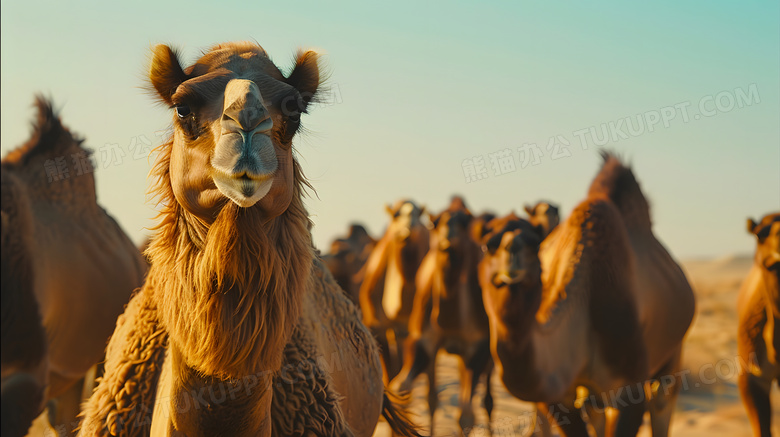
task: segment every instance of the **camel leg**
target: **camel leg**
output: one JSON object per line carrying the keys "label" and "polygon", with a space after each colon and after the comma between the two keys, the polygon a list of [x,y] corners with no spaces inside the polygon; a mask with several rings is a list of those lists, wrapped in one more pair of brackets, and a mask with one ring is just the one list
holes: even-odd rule
{"label": "camel leg", "polygon": [[565,404],[560,403],[556,404],[548,404],[548,413],[556,422],[561,431],[562,435],[566,437],[589,437],[586,423],[583,418],[580,410],[575,407],[573,401]]}
{"label": "camel leg", "polygon": [[640,427],[643,422],[644,414],[646,410],[646,401],[629,403],[627,406],[621,406],[618,410],[617,422],[614,427],[614,436],[620,437],[629,436],[636,436]]}
{"label": "camel leg", "polygon": [[85,399],[83,396],[85,385],[91,385],[87,376],[94,375],[90,370],[88,375],[74,383],[69,388],[54,399],[50,400],[48,404],[48,419],[51,425],[56,431],[59,437],[76,435],[74,429],[79,425],[78,415],[80,411],[81,404]]}
{"label": "camel leg", "polygon": [[429,382],[428,398],[430,421],[430,435],[435,437],[434,428],[434,419],[436,410],[438,406],[439,399],[436,381],[436,356],[434,353],[431,364],[428,366],[427,371]]}
{"label": "camel leg", "polygon": [[[476,348],[469,358],[467,363],[461,356],[461,379],[460,402],[461,416],[459,420],[462,430],[466,430],[473,427],[475,423],[475,417],[473,409],[473,398],[476,391],[476,387],[482,375],[486,374],[486,383],[489,384],[490,380],[489,376],[492,369],[492,360],[489,347],[489,342],[485,341]],[[491,427],[490,417],[492,410],[492,396],[488,389],[486,392],[486,400],[485,401],[488,417],[487,429],[489,435]],[[491,397],[487,401],[487,396]],[[487,408],[488,404],[490,409]]]}
{"label": "camel leg", "polygon": [[459,357],[458,361],[459,365],[460,382],[459,403],[460,412],[459,423],[462,431],[464,431],[464,435],[469,432],[474,425],[475,421],[472,404],[472,399],[475,385],[478,378],[476,378],[473,369],[466,364],[463,357]]}
{"label": "camel leg", "polygon": [[681,362],[681,347],[656,375],[654,379],[660,382],[656,392],[648,402],[647,405],[649,411],[653,437],[667,437],[672,415],[675,408],[676,400],[682,386],[682,381],[680,372]]}
{"label": "camel leg", "polygon": [[488,364],[483,372],[485,377],[485,394],[483,400],[483,405],[486,411],[489,425],[492,423],[492,413],[494,405],[494,400],[492,394],[492,388],[491,379],[492,371],[494,366],[493,363],[492,358],[490,358]]}
{"label": "camel leg", "polygon": [[390,327],[385,333],[385,341],[387,345],[387,369],[387,379],[391,381],[396,377],[401,369],[401,347],[398,338],[394,329]]}
{"label": "camel leg", "polygon": [[738,385],[743,402],[747,411],[749,420],[753,431],[753,435],[762,437],[771,436],[771,419],[772,413],[770,401],[771,380],[759,377],[748,372],[742,372],[739,376]]}
{"label": "camel leg", "polygon": [[393,372],[390,376],[391,381],[401,370],[401,367],[404,363],[406,352],[404,348],[406,344],[406,339],[409,338],[409,331],[404,324],[399,324],[393,330],[393,341],[395,341],[395,365]]}
{"label": "camel leg", "polygon": [[386,331],[380,329],[373,332],[375,338],[380,351],[382,361],[383,381],[384,385],[387,386],[391,379],[390,375],[391,371],[390,367],[392,364],[392,355],[389,349],[389,344]]}
{"label": "camel leg", "polygon": [[533,435],[538,435],[541,437],[552,437],[552,425],[548,419],[549,411],[547,404],[541,403],[537,403],[533,426],[531,433]]}
{"label": "camel leg", "polygon": [[589,402],[587,402],[583,405],[583,409],[588,419],[589,426],[591,426],[596,437],[606,437],[606,410],[603,408],[599,409]]}
{"label": "camel leg", "polygon": [[408,337],[405,343],[404,364],[400,372],[392,381],[389,386],[391,390],[399,394],[409,392],[412,388],[414,380],[421,374],[427,370],[429,366],[433,364],[435,351],[431,351],[430,341],[425,338],[418,338]]}

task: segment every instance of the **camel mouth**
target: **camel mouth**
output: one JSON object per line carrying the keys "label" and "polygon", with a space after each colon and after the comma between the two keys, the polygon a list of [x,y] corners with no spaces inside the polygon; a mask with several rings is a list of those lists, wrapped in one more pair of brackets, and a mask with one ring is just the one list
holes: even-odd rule
{"label": "camel mouth", "polygon": [[212,177],[218,190],[224,195],[239,206],[245,208],[251,207],[267,195],[273,184],[273,174],[255,175],[246,172],[239,174],[227,174],[217,170]]}

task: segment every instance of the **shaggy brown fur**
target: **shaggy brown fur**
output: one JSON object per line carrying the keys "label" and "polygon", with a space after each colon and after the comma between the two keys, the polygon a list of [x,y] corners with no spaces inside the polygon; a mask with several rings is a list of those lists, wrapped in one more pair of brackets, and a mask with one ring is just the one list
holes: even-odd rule
{"label": "shaggy brown fur", "polygon": [[281,362],[281,353],[300,313],[300,303],[313,258],[309,229],[310,223],[302,203],[303,178],[298,165],[294,164],[296,185],[290,206],[282,215],[264,226],[262,217],[252,210],[243,210],[233,203],[226,204],[214,221],[207,229],[175,201],[168,172],[172,142],[163,146],[153,173],[159,184],[152,189],[166,209],[160,212],[161,222],[147,252],[152,262],[148,283],[153,291],[162,323],[170,333],[172,342],[186,357],[187,364],[202,373],[224,378],[278,368]]}
{"label": "shaggy brown fur", "polygon": [[743,362],[754,364],[740,372],[738,383],[741,395],[755,436],[771,436],[772,407],[770,401],[770,394],[773,382],[780,379],[780,309],[780,212],[767,215],[758,223],[748,219],[748,232],[756,236],[757,244],[754,263],[740,290],[738,305],[739,324],[738,335],[738,350]]}
{"label": "shaggy brown fur", "polygon": [[[81,424],[81,435],[98,436],[146,436],[150,434],[151,414],[155,404],[155,389],[165,356],[165,349],[168,343],[168,335],[161,326],[157,314],[155,302],[151,298],[145,288],[133,297],[124,313],[117,319],[117,326],[106,353],[105,373],[84,408],[87,413],[86,418]],[[116,342],[121,338],[127,341]]]}

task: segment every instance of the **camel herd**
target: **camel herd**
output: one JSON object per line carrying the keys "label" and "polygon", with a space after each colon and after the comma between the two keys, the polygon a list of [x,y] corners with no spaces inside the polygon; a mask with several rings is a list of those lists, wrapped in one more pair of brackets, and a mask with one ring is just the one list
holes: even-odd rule
{"label": "camel herd", "polygon": [[[387,206],[389,225],[378,240],[356,224],[324,254],[315,249],[303,197],[310,186],[291,147],[322,80],[316,52],[299,52],[289,73],[284,75],[257,43],[241,42],[215,45],[190,67],[181,66],[177,52],[162,44],[153,49],[148,83],[161,103],[171,108],[173,136],[158,148],[150,190],[158,205],[157,225],[142,254],[96,200],[88,150],[61,123],[48,102],[40,98],[31,139],[2,159],[2,436],[23,436],[46,407],[48,422],[61,432],[86,436],[371,436],[381,416],[397,435],[422,435],[404,404],[417,376],[428,375],[431,423],[438,404],[436,358],[440,349],[458,357],[460,379],[458,424],[466,434],[475,426],[474,395],[478,381],[488,382],[483,404],[489,419],[494,405],[489,382],[493,369],[511,395],[537,405],[537,432],[550,437],[554,429],[566,436],[634,436],[648,413],[653,436],[666,436],[680,388],[682,341],[694,318],[695,296],[680,266],[653,234],[649,205],[631,169],[609,152],[583,199],[565,220],[548,200],[524,209],[527,216],[474,214],[459,195],[437,214],[407,198]],[[780,289],[780,212],[747,225],[758,241],[754,266],[739,295],[739,354],[757,365],[740,375],[739,386],[755,435],[770,436],[769,390],[780,375]]]}

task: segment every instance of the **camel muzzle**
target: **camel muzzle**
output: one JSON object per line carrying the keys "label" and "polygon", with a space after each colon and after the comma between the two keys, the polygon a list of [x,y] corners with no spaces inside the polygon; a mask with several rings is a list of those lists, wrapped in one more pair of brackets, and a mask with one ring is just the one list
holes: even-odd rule
{"label": "camel muzzle", "polygon": [[222,118],[220,122],[221,131],[211,163],[215,171],[213,178],[216,186],[223,194],[241,207],[251,207],[269,192],[273,182],[273,176],[278,167],[278,162],[274,145],[270,135],[274,126],[269,112],[265,107],[258,87],[254,82],[243,79],[233,79],[228,84],[225,91],[225,100]]}

